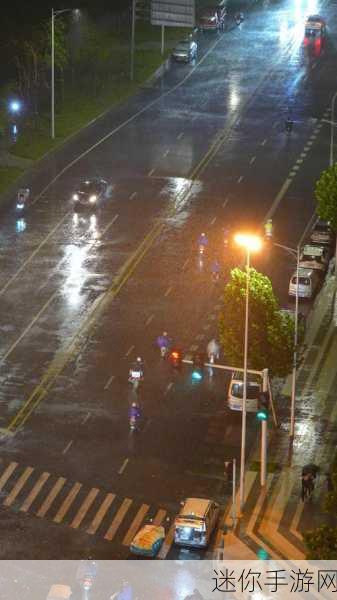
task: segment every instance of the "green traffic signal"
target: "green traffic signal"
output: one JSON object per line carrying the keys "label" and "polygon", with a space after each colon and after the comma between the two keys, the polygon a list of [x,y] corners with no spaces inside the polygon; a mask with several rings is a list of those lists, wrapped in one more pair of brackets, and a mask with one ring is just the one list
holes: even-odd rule
{"label": "green traffic signal", "polygon": [[268,419],[269,409],[269,400],[270,402],[269,392],[265,391],[266,392],[261,392],[259,397],[258,404],[258,410],[256,415],[258,420],[262,421],[266,421]]}
{"label": "green traffic signal", "polygon": [[258,420],[262,421],[266,421],[268,418],[268,416],[267,411],[263,410],[259,410],[256,415]]}

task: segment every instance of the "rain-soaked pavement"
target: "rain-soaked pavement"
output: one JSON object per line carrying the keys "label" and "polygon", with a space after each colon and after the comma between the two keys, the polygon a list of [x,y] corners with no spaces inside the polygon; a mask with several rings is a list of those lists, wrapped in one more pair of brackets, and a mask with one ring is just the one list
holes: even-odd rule
{"label": "rain-soaked pavement", "polygon": [[[242,254],[221,255],[222,227],[259,226],[272,215],[277,242],[294,247],[314,212],[313,185],[321,171],[328,163],[330,127],[322,122],[335,89],[334,6],[313,1],[268,3],[247,14],[246,22],[219,35],[200,37],[201,50],[196,65],[175,65],[158,81],[87,129],[54,156],[47,156],[27,181],[36,199],[25,219],[18,222],[10,211],[2,217],[2,264],[0,285],[2,346],[1,363],[0,421],[3,432],[0,483],[4,506],[0,518],[3,533],[2,558],[76,558],[91,555],[101,558],[126,558],[129,535],[142,516],[173,517],[185,495],[208,496],[223,502],[229,493],[222,478],[224,460],[240,455],[240,416],[229,412],[225,404],[227,378],[207,378],[198,386],[192,385],[188,370],[175,374],[160,359],[153,340],[165,328],[184,350],[204,346],[215,333],[221,293],[211,282],[209,263],[216,255],[222,260],[225,275],[231,265],[242,264]],[[112,184],[111,198],[95,216],[75,216],[69,199],[80,179],[100,175]],[[145,360],[146,377],[140,397],[145,421],[137,436],[129,435],[127,413],[132,397],[126,381],[129,365],[138,354]],[[253,264],[270,275],[282,306],[288,306],[287,289],[293,261],[286,253],[275,249]],[[321,12],[328,18],[329,36],[323,49],[303,48],[303,23],[307,14]],[[196,239],[206,230],[210,240],[209,256],[201,266],[196,259]],[[284,121],[290,109],[296,124],[290,138],[283,133]],[[248,449],[252,448],[256,433],[255,421],[248,421]],[[167,556],[188,556],[167,546]]]}

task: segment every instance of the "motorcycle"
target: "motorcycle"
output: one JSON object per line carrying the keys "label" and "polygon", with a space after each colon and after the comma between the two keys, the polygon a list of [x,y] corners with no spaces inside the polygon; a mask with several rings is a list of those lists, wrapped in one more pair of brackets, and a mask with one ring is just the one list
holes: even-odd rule
{"label": "motorcycle", "polygon": [[128,377],[128,382],[132,384],[133,386],[134,391],[137,391],[140,385],[143,380],[143,375],[142,371],[132,370],[130,370],[129,379]]}
{"label": "motorcycle", "polygon": [[16,210],[18,213],[22,214],[25,210],[26,209],[30,199],[30,189],[28,188],[23,188],[19,190],[17,195]]}
{"label": "motorcycle", "polygon": [[235,20],[238,27],[242,22],[243,22],[244,18],[243,14],[241,13],[240,13],[235,16]]}
{"label": "motorcycle", "polygon": [[160,348],[161,357],[164,358],[167,356],[168,350],[168,346],[164,345],[163,344]]}

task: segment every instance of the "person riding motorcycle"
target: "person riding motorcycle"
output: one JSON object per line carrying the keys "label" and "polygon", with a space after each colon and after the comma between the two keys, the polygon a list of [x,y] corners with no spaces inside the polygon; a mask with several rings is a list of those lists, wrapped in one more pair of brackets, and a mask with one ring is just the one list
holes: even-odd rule
{"label": "person riding motorcycle", "polygon": [[219,280],[220,272],[220,265],[217,259],[215,259],[212,264],[211,267],[211,269],[213,280],[217,281]]}
{"label": "person riding motorcycle", "polygon": [[220,353],[220,346],[216,340],[217,339],[213,338],[209,342],[207,346],[207,354],[210,362],[214,362],[215,359],[219,359]]}
{"label": "person riding motorcycle", "polygon": [[291,133],[293,126],[293,122],[290,118],[289,116],[288,116],[285,122],[285,128],[286,132]]}
{"label": "person riding motorcycle", "polygon": [[205,233],[201,233],[201,234],[198,241],[199,249],[200,251],[201,249],[204,251],[208,245],[208,239]]}
{"label": "person riding motorcycle", "polygon": [[158,336],[157,340],[157,344],[160,350],[162,356],[166,355],[169,349],[172,344],[172,340],[169,338],[168,334],[165,330],[162,335]]}
{"label": "person riding motorcycle", "polygon": [[265,230],[265,235],[267,238],[271,238],[273,233],[273,226],[272,219],[268,219],[265,224],[264,226]]}
{"label": "person riding motorcycle", "polygon": [[129,381],[132,381],[136,379],[143,379],[144,373],[143,366],[143,362],[141,357],[137,357],[136,361],[133,363],[129,371]]}
{"label": "person riding motorcycle", "polygon": [[242,12],[237,12],[235,15],[235,20],[237,24],[238,25],[240,25],[242,21],[243,23],[244,17],[244,16]]}

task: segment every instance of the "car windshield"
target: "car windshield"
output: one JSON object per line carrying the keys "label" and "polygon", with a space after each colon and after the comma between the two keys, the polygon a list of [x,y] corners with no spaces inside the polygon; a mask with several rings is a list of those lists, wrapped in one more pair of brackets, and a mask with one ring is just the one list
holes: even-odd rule
{"label": "car windshield", "polygon": [[179,44],[177,46],[178,49],[187,49],[189,46],[189,42],[185,41],[181,41],[183,42],[179,42]]}
{"label": "car windshield", "polygon": [[[310,282],[310,279],[307,277],[299,277],[299,285],[309,286]],[[292,283],[296,285],[297,283],[297,278],[296,276],[292,278]]]}
{"label": "car windshield", "polygon": [[315,226],[314,233],[316,232],[320,233],[324,233],[328,234],[329,232],[329,227],[326,225],[322,224],[318,224]]}
{"label": "car windshield", "polygon": [[97,192],[98,188],[98,186],[96,182],[92,182],[88,181],[89,182],[84,182],[80,185],[79,192],[81,193],[92,194]]}
{"label": "car windshield", "polygon": [[[258,385],[250,384],[248,382],[247,389],[247,399],[256,399],[258,395],[259,388]],[[243,383],[236,383],[238,384],[233,384],[232,389],[232,395],[238,398],[242,399],[243,397]]]}

